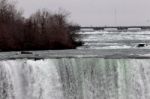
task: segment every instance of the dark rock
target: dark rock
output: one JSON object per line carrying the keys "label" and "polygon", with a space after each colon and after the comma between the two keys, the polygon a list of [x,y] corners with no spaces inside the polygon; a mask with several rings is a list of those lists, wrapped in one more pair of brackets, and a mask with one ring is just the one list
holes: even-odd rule
{"label": "dark rock", "polygon": [[147,46],[147,44],[141,43],[142,44],[138,44],[137,47],[143,47]]}
{"label": "dark rock", "polygon": [[21,54],[32,54],[32,52],[25,51],[21,51]]}

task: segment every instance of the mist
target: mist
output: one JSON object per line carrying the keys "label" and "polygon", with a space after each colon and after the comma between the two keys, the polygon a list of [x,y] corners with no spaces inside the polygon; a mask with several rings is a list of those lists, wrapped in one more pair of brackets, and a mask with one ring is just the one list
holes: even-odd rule
{"label": "mist", "polygon": [[38,9],[44,9],[42,8],[48,9],[53,12],[58,11],[59,8],[63,9],[70,13],[70,17],[69,15],[70,21],[71,21],[75,22],[83,26],[105,26],[105,25],[109,26],[114,25],[112,26],[123,25],[127,25],[125,26],[134,25],[150,25],[150,13],[148,9],[150,9],[150,1],[148,0],[18,0],[17,3],[18,7],[22,9],[24,9],[24,15],[27,17],[37,10]]}

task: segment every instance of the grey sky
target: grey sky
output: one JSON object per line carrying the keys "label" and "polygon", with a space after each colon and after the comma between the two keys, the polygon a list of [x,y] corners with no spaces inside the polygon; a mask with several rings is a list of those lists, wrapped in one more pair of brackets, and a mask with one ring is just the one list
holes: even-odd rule
{"label": "grey sky", "polygon": [[70,20],[81,25],[87,26],[91,25],[95,26],[110,25],[150,25],[150,0],[18,0],[18,6],[23,9],[24,9],[24,15],[27,16],[34,12],[38,9],[44,8],[49,9],[52,11],[56,11],[60,8],[62,8],[71,13],[70,18]]}

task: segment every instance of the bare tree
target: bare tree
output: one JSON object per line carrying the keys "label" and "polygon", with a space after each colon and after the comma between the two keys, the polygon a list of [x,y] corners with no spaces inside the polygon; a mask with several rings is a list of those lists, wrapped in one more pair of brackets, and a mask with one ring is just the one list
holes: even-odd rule
{"label": "bare tree", "polygon": [[3,50],[36,50],[41,49],[39,50],[50,49],[65,49],[76,48],[77,44],[72,34],[74,33],[70,28],[71,24],[68,22],[67,17],[68,13],[63,12],[65,11],[60,11],[57,13],[50,13],[49,11],[45,10],[39,10],[30,17],[31,18],[26,19],[22,16],[22,12],[17,10],[14,3],[11,3],[7,0],[0,0],[0,49]]}
{"label": "bare tree", "polygon": [[18,47],[17,45],[19,45],[16,43],[21,43],[21,38],[20,40],[21,34],[22,19],[21,12],[17,11],[14,4],[9,3],[8,0],[0,0],[0,49],[8,50],[10,49],[14,49]]}

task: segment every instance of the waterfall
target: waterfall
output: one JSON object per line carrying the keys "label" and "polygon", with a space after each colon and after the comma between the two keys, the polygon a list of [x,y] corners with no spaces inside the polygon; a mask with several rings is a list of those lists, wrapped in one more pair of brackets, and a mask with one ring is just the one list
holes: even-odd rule
{"label": "waterfall", "polygon": [[92,58],[61,58],[59,59],[54,59],[32,60],[24,59],[10,60],[6,60],[0,61],[0,99],[150,99],[150,59],[114,59]]}
{"label": "waterfall", "polygon": [[52,60],[41,60],[37,61],[29,60],[9,60],[7,61],[1,61],[0,64],[0,99],[64,99],[63,97],[63,93],[61,84],[60,77],[58,74],[55,62]]}

